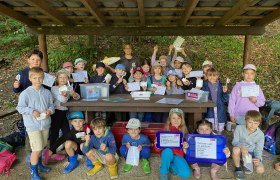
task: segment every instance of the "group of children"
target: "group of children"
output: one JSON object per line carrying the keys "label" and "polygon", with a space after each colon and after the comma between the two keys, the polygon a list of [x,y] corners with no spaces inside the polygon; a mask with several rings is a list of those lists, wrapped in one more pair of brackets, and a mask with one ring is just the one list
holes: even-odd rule
{"label": "group of children", "polygon": [[[75,71],[72,62],[65,62],[62,69],[56,73],[56,85],[49,90],[43,87],[44,72],[40,67],[43,56],[39,50],[33,50],[28,57],[28,67],[21,71],[17,80],[13,85],[14,92],[20,93],[17,109],[23,116],[23,120],[30,140],[31,151],[30,164],[30,171],[32,179],[41,179],[37,171],[47,172],[51,170],[42,164],[42,151],[44,156],[44,164],[48,164],[48,160],[64,160],[66,156],[55,152],[59,145],[64,144],[69,160],[65,164],[64,173],[68,173],[78,166],[77,154],[82,154],[87,156],[88,175],[94,175],[102,169],[103,164],[107,166],[112,179],[118,177],[117,169],[118,155],[114,137],[107,126],[104,118],[98,117],[91,121],[89,126],[85,126],[85,119],[82,112],[73,112],[67,117],[68,109],[60,104],[72,98],[77,101],[80,97],[79,92],[79,83],[74,82],[71,74]],[[239,179],[245,179],[240,163],[240,156],[252,155],[257,173],[264,173],[264,168],[262,162],[262,151],[264,139],[263,134],[258,128],[261,121],[261,116],[257,109],[264,105],[265,99],[263,93],[260,88],[258,97],[253,96],[245,98],[241,96],[241,86],[257,85],[254,80],[256,68],[253,64],[246,64],[243,69],[243,81],[236,83],[230,95],[227,86],[223,86],[218,80],[219,74],[214,68],[211,61],[205,61],[202,67],[204,74],[202,87],[196,87],[196,81],[201,78],[188,77],[192,69],[191,64],[184,50],[180,50],[185,59],[175,54],[171,61],[171,52],[174,47],[170,46],[168,56],[160,56],[159,60],[155,60],[158,47],[154,48],[151,67],[147,60],[140,66],[134,66],[138,63],[131,64],[130,71],[126,72],[127,67],[123,64],[116,64],[115,70],[101,62],[97,62],[95,67],[96,75],[92,77],[86,77],[83,83],[110,83],[110,93],[124,94],[128,92],[127,82],[146,82],[146,86],[141,86],[142,90],[155,92],[158,86],[166,86],[166,94],[183,94],[186,89],[197,88],[209,92],[209,99],[215,103],[216,107],[207,109],[204,119],[198,123],[196,130],[198,134],[222,134],[226,120],[226,110],[225,103],[229,101],[228,110],[231,121],[238,124],[234,134],[232,155],[236,169],[235,175]],[[140,152],[142,168],[145,174],[149,174],[151,170],[149,163],[151,141],[144,135],[140,134],[144,113],[130,113],[130,120],[127,125],[128,134],[124,135],[120,149],[121,155],[126,158],[128,150],[131,146],[136,146]],[[162,150],[161,157],[160,176],[162,180],[168,179],[169,170],[183,178],[189,177],[191,173],[188,163],[184,158],[188,144],[184,141],[182,149],[166,148]],[[175,108],[170,110],[164,129],[166,131],[183,131],[184,137],[188,133],[183,111]],[[222,164],[213,164],[189,163],[194,171],[194,177],[200,178],[200,167],[211,166],[211,179],[218,179],[217,172]],[[84,71],[86,61],[78,57],[74,64],[77,72]],[[112,70],[111,78],[105,78],[105,67]],[[125,46],[126,59],[130,52],[131,46]],[[124,171],[129,172],[132,166],[125,163]],[[230,153],[228,148],[224,148],[224,152],[228,157]],[[69,128],[69,118],[73,129]],[[46,148],[49,137],[50,143],[48,148]],[[63,135],[58,137],[60,129]]]}

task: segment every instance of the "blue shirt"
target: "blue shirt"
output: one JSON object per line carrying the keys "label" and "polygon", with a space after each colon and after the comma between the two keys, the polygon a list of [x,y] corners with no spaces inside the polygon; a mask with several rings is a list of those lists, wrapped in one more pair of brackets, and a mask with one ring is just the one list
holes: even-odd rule
{"label": "blue shirt", "polygon": [[131,138],[129,134],[127,133],[128,134],[124,134],[122,139],[122,143],[123,145],[127,143],[130,143],[131,146],[135,146],[138,147],[140,145],[151,145],[151,143],[147,136],[142,134],[139,134],[139,139],[136,140]]}

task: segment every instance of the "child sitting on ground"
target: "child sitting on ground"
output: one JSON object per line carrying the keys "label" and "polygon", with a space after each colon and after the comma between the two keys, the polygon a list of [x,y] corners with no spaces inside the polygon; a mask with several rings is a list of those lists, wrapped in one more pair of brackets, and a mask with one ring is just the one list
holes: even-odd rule
{"label": "child sitting on ground", "polygon": [[82,148],[83,152],[92,162],[94,166],[92,169],[87,172],[87,175],[94,175],[99,172],[102,168],[102,164],[108,165],[107,166],[109,171],[110,179],[114,179],[118,177],[117,166],[117,162],[119,158],[116,152],[117,148],[116,147],[115,140],[114,136],[110,130],[110,128],[106,127],[106,123],[104,119],[98,118],[96,118],[91,121],[90,126],[94,134],[92,136],[88,135],[85,136],[85,142]]}
{"label": "child sitting on ground", "polygon": [[[71,119],[72,128],[68,134],[65,144],[64,143],[66,153],[68,154],[68,162],[65,163],[64,166],[65,167],[63,173],[69,173],[75,169],[78,165],[78,155],[83,155],[82,151],[81,150],[82,145],[85,141],[85,135],[90,133],[91,132],[89,127],[85,122],[84,115],[83,113],[79,111],[75,111],[70,114],[69,119],[70,121]],[[87,167],[88,167],[92,168],[92,164],[91,161],[87,160]]]}
{"label": "child sitting on ground", "polygon": [[[201,174],[200,167],[211,167],[210,173],[211,175],[212,180],[219,180],[219,178],[217,175],[217,173],[222,165],[224,165],[224,164],[206,163],[202,163],[196,162],[198,163],[189,163],[193,169],[194,171],[194,177],[197,178],[197,179],[201,177]],[[212,123],[206,120],[201,120],[197,122],[197,127],[196,132],[199,134],[204,134],[208,135],[213,134],[213,132]],[[228,159],[229,155],[230,157],[230,152],[228,148],[227,147],[223,149],[223,151]]]}
{"label": "child sitting on ground", "polygon": [[43,150],[47,144],[49,131],[51,120],[50,115],[54,113],[53,99],[50,91],[42,87],[44,77],[44,73],[42,69],[38,67],[34,67],[29,70],[29,79],[33,85],[28,87],[20,94],[17,107],[18,113],[22,114],[24,123],[30,142],[31,150],[32,150],[30,158],[30,172],[32,180],[40,180],[41,178],[38,173],[38,170],[49,173],[50,169],[42,165],[42,159],[41,155]]}
{"label": "child sitting on ground", "polygon": [[265,98],[263,92],[259,86],[259,95],[257,96],[243,97],[242,96],[241,90],[243,86],[255,86],[257,85],[255,81],[254,80],[256,72],[256,67],[252,64],[248,64],[244,66],[243,71],[243,76],[244,80],[240,82],[237,82],[235,86],[234,86],[230,95],[228,107],[228,111],[230,116],[230,120],[233,122],[244,125],[245,123],[245,117],[246,112],[250,110],[254,110],[259,111],[259,107],[263,106],[265,103]]}
{"label": "child sitting on ground", "polygon": [[[122,141],[122,145],[120,148],[120,152],[123,157],[126,158],[127,156],[128,151],[131,146],[136,146],[140,152],[140,156],[142,168],[145,174],[149,174],[150,172],[150,167],[148,159],[149,159],[151,152],[150,148],[151,144],[150,141],[146,135],[140,134],[141,130],[141,124],[139,120],[135,118],[131,118],[128,122],[126,126],[127,130],[128,133],[123,135]],[[129,172],[132,168],[132,165],[128,164],[125,164],[123,168],[125,172]]]}
{"label": "child sitting on ground", "polygon": [[[257,174],[261,174],[264,173],[264,166],[262,162],[262,153],[264,145],[264,133],[258,128],[262,120],[262,116],[261,115],[258,111],[254,110],[251,110],[246,113],[245,117],[246,125],[238,125],[235,130],[233,139],[232,143],[233,147],[232,156],[235,168],[235,173],[236,179],[242,180],[246,180],[244,174],[240,165],[240,160],[241,156],[246,158],[249,154],[252,155],[252,162],[257,173]],[[246,174],[250,174],[253,172],[248,169],[244,167],[245,168],[245,172]]]}

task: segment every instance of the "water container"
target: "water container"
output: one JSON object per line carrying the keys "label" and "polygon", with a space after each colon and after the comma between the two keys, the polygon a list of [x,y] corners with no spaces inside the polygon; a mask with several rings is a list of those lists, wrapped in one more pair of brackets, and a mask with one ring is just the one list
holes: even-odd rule
{"label": "water container", "polygon": [[82,99],[92,99],[105,98],[109,97],[109,84],[103,83],[91,83],[87,84],[80,84],[80,88],[81,96]]}

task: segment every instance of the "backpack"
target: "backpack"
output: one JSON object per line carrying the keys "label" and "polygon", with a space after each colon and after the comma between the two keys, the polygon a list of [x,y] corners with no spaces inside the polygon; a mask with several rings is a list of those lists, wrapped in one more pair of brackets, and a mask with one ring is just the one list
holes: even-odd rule
{"label": "backpack", "polygon": [[[266,150],[272,154],[277,155],[275,154],[279,153],[279,143],[280,139],[279,135],[280,137],[279,131],[280,133],[280,122],[276,122],[278,123],[275,123],[269,126],[265,133],[265,137],[264,148]],[[276,141],[276,137],[277,137],[278,143],[277,145]],[[278,145],[278,151],[275,150],[277,150],[276,148]]]}
{"label": "backpack", "polygon": [[280,112],[280,101],[276,101],[270,100],[271,101],[266,101],[265,103],[265,107],[269,108],[270,110],[269,115],[268,113],[267,117],[264,117],[265,120],[268,124],[270,120],[271,119],[275,112]]}
{"label": "backpack", "polygon": [[9,144],[5,142],[0,140],[0,152],[5,151],[3,150],[8,150],[13,152],[13,146],[12,146]]}
{"label": "backpack", "polygon": [[11,134],[2,138],[0,138],[0,140],[1,140],[8,143],[9,144],[14,148],[21,146],[24,146],[25,144],[25,137],[21,136],[20,132],[15,132]]}
{"label": "backpack", "polygon": [[9,171],[13,163],[16,159],[16,155],[7,150],[3,150],[5,151],[0,152],[0,173],[5,173],[7,177],[8,175],[9,177]]}

